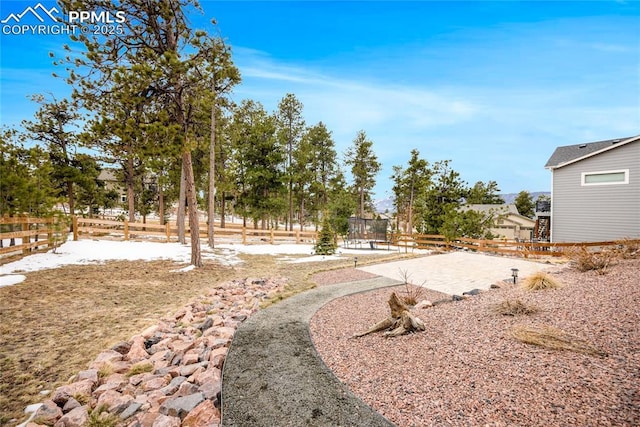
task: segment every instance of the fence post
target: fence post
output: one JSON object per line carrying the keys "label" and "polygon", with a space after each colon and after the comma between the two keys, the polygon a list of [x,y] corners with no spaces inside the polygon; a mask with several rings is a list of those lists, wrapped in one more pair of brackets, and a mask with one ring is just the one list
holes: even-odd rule
{"label": "fence post", "polygon": [[125,241],[129,240],[129,223],[127,219],[125,219],[124,222],[124,239]]}
{"label": "fence post", "polygon": [[49,224],[47,230],[47,239],[49,247],[51,247],[53,245],[53,241],[54,223],[54,218],[50,218],[49,220]]}
{"label": "fence post", "polygon": [[274,231],[272,227],[270,230],[270,243],[273,244],[274,242]]}
{"label": "fence post", "polygon": [[[22,252],[25,254],[29,253],[30,249],[28,245],[30,242],[30,237],[27,233],[22,239],[22,245],[25,245],[26,242],[27,247],[24,248]],[[21,225],[22,225],[22,231],[24,231],[28,232],[30,228],[28,220],[28,218],[24,218],[25,223],[24,221]]]}
{"label": "fence post", "polygon": [[300,242],[300,232],[298,229],[296,232],[296,244],[299,244]]}
{"label": "fence post", "polygon": [[165,225],[166,229],[166,236],[167,242],[170,242],[170,224],[168,221]]}
{"label": "fence post", "polygon": [[73,214],[72,219],[73,239],[75,241],[79,240],[78,239],[79,234],[78,229],[78,223],[77,216]]}
{"label": "fence post", "polygon": [[242,229],[242,244],[246,244],[246,227],[243,226]]}

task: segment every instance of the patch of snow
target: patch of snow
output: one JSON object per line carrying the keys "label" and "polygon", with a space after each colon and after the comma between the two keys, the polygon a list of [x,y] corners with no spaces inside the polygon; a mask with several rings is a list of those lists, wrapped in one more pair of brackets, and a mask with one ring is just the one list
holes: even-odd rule
{"label": "patch of snow", "polygon": [[192,270],[196,268],[194,265],[190,265],[183,268],[175,270],[171,270],[171,272],[187,272]]}
{"label": "patch of snow", "polygon": [[22,275],[1,275],[0,278],[0,287],[9,286],[14,285],[20,283],[26,279],[26,276]]}
{"label": "patch of snow", "polygon": [[[190,246],[177,243],[99,240],[84,239],[77,241],[69,240],[57,248],[55,252],[51,251],[30,255],[16,261],[0,266],[0,287],[14,285],[26,280],[24,273],[47,269],[57,268],[68,265],[98,264],[108,261],[128,260],[133,261],[171,260],[179,264],[190,264],[191,250]],[[315,262],[341,259],[348,255],[366,254],[387,255],[390,251],[340,248],[334,256],[315,255],[313,245],[305,244],[260,244],[248,245],[226,243],[217,245],[214,250],[202,244],[202,259],[214,260],[224,265],[233,266],[243,262],[237,254],[272,255],[281,255],[279,260],[291,263]],[[187,272],[194,268],[190,266],[174,270],[174,272]]]}

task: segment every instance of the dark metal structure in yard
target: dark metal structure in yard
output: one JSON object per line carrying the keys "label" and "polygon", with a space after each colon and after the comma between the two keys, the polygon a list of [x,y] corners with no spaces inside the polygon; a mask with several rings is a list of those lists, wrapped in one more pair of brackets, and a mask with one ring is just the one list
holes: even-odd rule
{"label": "dark metal structure in yard", "polygon": [[348,242],[361,242],[365,241],[370,243],[372,248],[374,248],[376,243],[388,242],[387,230],[388,228],[388,219],[370,219],[355,217],[351,217],[349,220]]}

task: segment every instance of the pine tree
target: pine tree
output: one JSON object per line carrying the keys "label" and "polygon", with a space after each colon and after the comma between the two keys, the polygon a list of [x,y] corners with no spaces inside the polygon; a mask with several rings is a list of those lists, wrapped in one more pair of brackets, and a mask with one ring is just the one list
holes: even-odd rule
{"label": "pine tree", "polygon": [[351,146],[346,153],[346,164],[351,166],[351,172],[353,179],[353,184],[354,190],[358,198],[358,208],[357,212],[359,217],[364,218],[367,210],[370,209],[371,201],[371,191],[375,186],[375,176],[379,173],[381,166],[372,148],[373,142],[368,140],[365,132],[361,129],[358,133]]}
{"label": "pine tree", "polygon": [[334,254],[337,248],[336,241],[336,235],[331,224],[329,216],[325,214],[323,218],[322,224],[315,247],[315,253],[321,255],[330,255]]}
{"label": "pine tree", "polygon": [[519,214],[531,218],[535,216],[534,208],[535,204],[533,201],[531,194],[527,191],[523,190],[524,191],[519,192],[514,202]]}

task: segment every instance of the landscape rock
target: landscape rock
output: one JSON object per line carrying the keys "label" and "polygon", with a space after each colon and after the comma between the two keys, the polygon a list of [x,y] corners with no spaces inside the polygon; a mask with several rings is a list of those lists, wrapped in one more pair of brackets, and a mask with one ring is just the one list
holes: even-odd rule
{"label": "landscape rock", "polygon": [[78,407],[82,406],[77,400],[72,397],[67,400],[67,401],[64,405],[62,409],[63,409],[63,413],[66,414],[74,409],[78,408]]}
{"label": "landscape rock", "polygon": [[111,347],[111,350],[115,351],[123,355],[125,355],[129,352],[131,345],[131,343],[126,341],[122,341]]}
{"label": "landscape rock", "polygon": [[180,427],[181,423],[180,418],[160,414],[155,420],[152,425],[152,427]]}
{"label": "landscape rock", "polygon": [[205,400],[203,393],[195,393],[187,396],[178,397],[169,399],[162,404],[160,408],[160,413],[166,415],[177,417],[182,419],[186,417],[188,413],[198,406],[198,405]]}
{"label": "landscape rock", "polygon": [[120,361],[123,359],[123,355],[116,351],[112,350],[108,350],[101,353],[96,357],[91,365],[90,369],[98,369],[102,368],[106,364],[112,364]]}
{"label": "landscape rock", "polygon": [[34,418],[45,424],[49,425],[53,425],[57,420],[63,416],[63,412],[53,400],[45,400],[42,405],[36,412]]}
{"label": "landscape rock", "polygon": [[138,402],[131,402],[120,414],[120,418],[124,420],[134,415],[143,405],[142,403]]}
{"label": "landscape rock", "polygon": [[54,425],[54,427],[82,427],[87,423],[89,419],[89,415],[86,407],[82,406],[78,406],[60,418]]}
{"label": "landscape rock", "polygon": [[114,390],[109,390],[101,395],[97,402],[97,407],[103,406],[107,408],[109,412],[115,414],[119,414],[127,408],[133,399],[133,397],[128,395],[124,395]]}
{"label": "landscape rock", "polygon": [[64,406],[71,397],[75,395],[83,395],[89,397],[91,396],[92,390],[95,383],[92,380],[87,379],[76,382],[62,386],[56,389],[50,399],[59,406]]}
{"label": "landscape rock", "polygon": [[218,426],[221,420],[219,411],[210,400],[205,400],[192,410],[184,419],[182,423],[182,427],[209,427]]}
{"label": "landscape rock", "polygon": [[145,344],[145,339],[141,336],[135,336],[132,340],[130,348],[125,357],[129,361],[134,362],[134,363],[148,358],[149,354],[146,349]]}
{"label": "landscape rock", "polygon": [[[32,406],[39,423],[59,427],[85,426],[89,421],[88,409],[106,405],[106,413],[119,416],[122,421],[118,425],[130,427],[218,426],[220,422],[221,371],[236,328],[256,310],[264,299],[284,289],[286,280],[255,279],[232,280],[206,292],[199,301],[189,304],[174,315],[159,321],[132,338],[98,354],[89,367],[73,377],[70,383],[57,388],[48,401]],[[130,376],[134,366],[144,364],[150,365],[150,371]],[[88,401],[85,407],[73,396],[86,396]]]}
{"label": "landscape rock", "polygon": [[416,310],[417,309],[424,309],[428,308],[433,307],[433,303],[427,300],[423,300],[419,302],[415,305]]}

